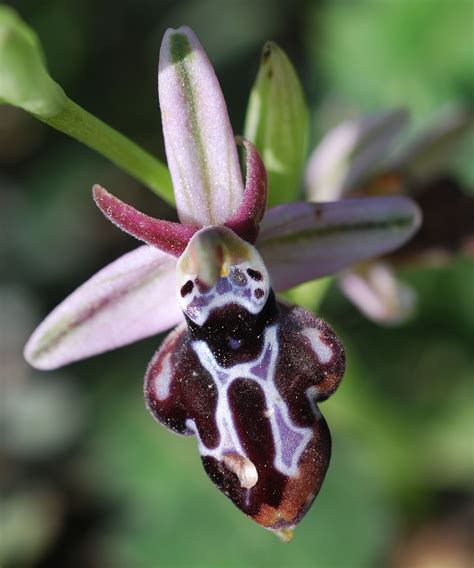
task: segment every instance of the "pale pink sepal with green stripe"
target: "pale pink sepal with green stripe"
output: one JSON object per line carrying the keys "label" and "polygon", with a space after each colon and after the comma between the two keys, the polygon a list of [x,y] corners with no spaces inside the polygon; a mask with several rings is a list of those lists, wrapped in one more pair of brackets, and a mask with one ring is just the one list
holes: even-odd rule
{"label": "pale pink sepal with green stripe", "polygon": [[25,348],[25,358],[34,367],[45,370],[57,368],[69,363],[122,346],[169,329],[181,321],[183,317],[175,298],[176,290],[176,259],[150,246],[141,246],[105,267],[76,290],[48,315],[32,335]]}
{"label": "pale pink sepal with green stripe", "polygon": [[239,208],[244,190],[236,146],[225,103],[215,72],[196,36],[187,26],[176,30],[168,29],[164,36],[160,53],[158,87],[167,159],[173,183],[178,213],[182,222],[201,227],[213,224],[222,224]]}
{"label": "pale pink sepal with green stripe", "polygon": [[268,210],[263,220],[257,246],[270,272],[273,287],[276,291],[287,289],[310,280],[332,274],[344,269],[357,262],[381,255],[396,249],[409,239],[419,227],[421,220],[421,212],[415,203],[407,197],[390,197],[356,198],[324,203],[298,203],[283,205]]}

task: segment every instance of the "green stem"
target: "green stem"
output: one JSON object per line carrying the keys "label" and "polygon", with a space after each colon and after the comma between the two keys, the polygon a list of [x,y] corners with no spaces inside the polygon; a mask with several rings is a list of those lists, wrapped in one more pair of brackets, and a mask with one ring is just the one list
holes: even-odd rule
{"label": "green stem", "polygon": [[174,195],[170,175],[166,166],[136,144],[91,114],[69,99],[66,103],[57,114],[50,116],[36,116],[39,120],[87,145],[109,159],[120,168],[128,173],[151,189],[164,200],[174,206]]}

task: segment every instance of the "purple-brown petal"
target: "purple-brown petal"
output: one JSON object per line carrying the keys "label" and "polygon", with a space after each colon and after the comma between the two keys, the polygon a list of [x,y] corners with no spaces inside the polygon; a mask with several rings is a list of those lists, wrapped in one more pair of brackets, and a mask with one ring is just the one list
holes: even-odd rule
{"label": "purple-brown petal", "polygon": [[242,238],[253,244],[256,240],[258,236],[260,222],[262,219],[265,211],[267,196],[267,174],[263,163],[254,145],[244,139],[238,139],[246,151],[246,179],[245,190],[242,202],[237,211],[227,219],[225,225],[231,229]]}
{"label": "purple-brown petal", "polygon": [[139,211],[115,197],[99,185],[95,185],[92,190],[95,203],[101,211],[108,219],[122,230],[147,244],[151,245],[172,256],[179,257],[186,247],[190,239],[198,229],[195,227],[153,218]]}

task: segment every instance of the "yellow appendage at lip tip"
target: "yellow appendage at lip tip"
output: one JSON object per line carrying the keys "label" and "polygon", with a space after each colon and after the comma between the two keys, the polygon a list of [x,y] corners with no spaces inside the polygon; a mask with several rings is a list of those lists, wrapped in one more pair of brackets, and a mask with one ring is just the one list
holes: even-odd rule
{"label": "yellow appendage at lip tip", "polygon": [[282,529],[276,530],[275,532],[278,537],[282,542],[286,543],[290,542],[293,538],[294,534],[294,530],[292,529],[284,528]]}

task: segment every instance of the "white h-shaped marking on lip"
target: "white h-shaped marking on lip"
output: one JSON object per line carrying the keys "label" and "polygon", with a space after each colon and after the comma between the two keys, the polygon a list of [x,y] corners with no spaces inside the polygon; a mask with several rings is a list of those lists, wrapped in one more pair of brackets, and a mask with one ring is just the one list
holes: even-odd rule
{"label": "white h-shaped marking on lip", "polygon": [[[217,448],[209,449],[202,442],[194,420],[187,420],[186,426],[197,435],[201,455],[211,456],[221,461],[224,454],[230,452],[236,452],[243,456],[248,457],[243,449],[234,425],[228,399],[228,390],[233,381],[240,378],[253,380],[258,383],[264,394],[266,406],[266,415],[270,421],[275,447],[274,467],[287,476],[297,476],[299,472],[298,463],[302,453],[312,437],[312,428],[294,426],[290,418],[287,405],[278,393],[274,380],[279,349],[277,336],[278,324],[266,328],[263,348],[257,359],[225,368],[219,365],[206,342],[202,341],[193,341],[192,347],[204,368],[208,371],[215,383],[218,393],[218,401],[215,415],[217,427],[220,434],[220,441]],[[262,364],[268,352],[270,352],[270,360],[268,364],[268,371],[263,379],[256,374],[255,368]],[[284,441],[296,444],[290,455],[290,459],[284,455]],[[301,438],[298,443],[297,438]]]}

